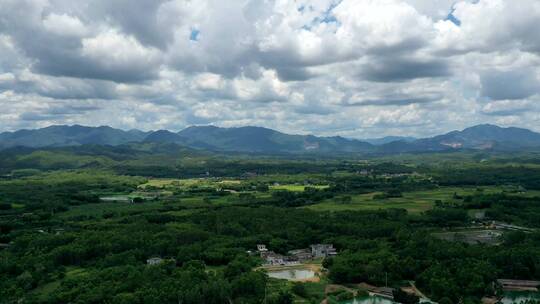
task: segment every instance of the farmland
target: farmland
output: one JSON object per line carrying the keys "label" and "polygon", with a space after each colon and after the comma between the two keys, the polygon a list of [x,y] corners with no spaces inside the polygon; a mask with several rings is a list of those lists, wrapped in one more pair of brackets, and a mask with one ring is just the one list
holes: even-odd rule
{"label": "farmland", "polygon": [[454,203],[459,200],[454,199],[454,194],[462,195],[464,196],[473,194],[480,191],[483,193],[497,193],[501,191],[495,187],[473,188],[475,187],[443,187],[431,190],[406,192],[402,194],[402,197],[392,198],[376,198],[380,192],[376,192],[351,196],[351,201],[346,203],[341,202],[340,198],[327,200],[317,204],[305,207],[317,211],[344,211],[349,210],[353,211],[391,209],[404,209],[411,213],[420,213],[432,209],[436,201],[442,201],[450,203]]}

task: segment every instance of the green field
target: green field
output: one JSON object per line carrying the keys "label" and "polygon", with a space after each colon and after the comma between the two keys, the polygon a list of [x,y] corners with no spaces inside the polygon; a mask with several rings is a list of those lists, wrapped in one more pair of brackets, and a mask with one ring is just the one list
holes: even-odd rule
{"label": "green field", "polygon": [[189,179],[172,179],[166,178],[168,179],[151,179],[138,187],[143,189],[147,187],[151,187],[162,188],[170,186],[185,187],[199,186],[204,185],[209,185],[208,180],[195,178]]}
{"label": "green field", "polygon": [[[396,198],[374,199],[373,196],[381,192],[375,192],[366,194],[354,195],[350,203],[342,203],[337,199],[329,199],[318,204],[302,207],[317,211],[337,211],[352,210],[356,211],[361,210],[373,210],[397,208],[405,209],[411,213],[420,213],[428,210],[432,208],[436,200],[440,200],[444,202],[454,202],[453,196],[455,192],[460,196],[473,194],[478,189],[473,187],[445,187],[431,190],[408,192],[403,193],[403,197]],[[502,191],[495,187],[482,187],[484,193],[496,193]]]}
{"label": "green field", "polygon": [[327,185],[302,185],[290,184],[287,184],[283,185],[273,185],[269,187],[272,190],[283,190],[295,192],[300,192],[305,191],[306,188],[324,189],[330,187]]}
{"label": "green field", "polygon": [[146,202],[142,204],[136,204],[121,202],[115,202],[111,203],[102,203],[90,204],[75,206],[60,215],[61,218],[67,218],[79,216],[96,216],[101,217],[104,213],[123,212],[130,213],[134,212],[143,211],[152,211],[157,210],[163,207],[165,205],[161,202]]}
{"label": "green field", "polygon": [[145,183],[138,186],[138,188],[143,189],[150,187],[160,188],[161,189],[170,187],[175,188],[191,188],[195,187],[216,188],[220,187],[224,185],[237,185],[241,183],[241,180],[230,179],[208,178],[196,178],[180,179],[162,178],[157,179],[150,179]]}

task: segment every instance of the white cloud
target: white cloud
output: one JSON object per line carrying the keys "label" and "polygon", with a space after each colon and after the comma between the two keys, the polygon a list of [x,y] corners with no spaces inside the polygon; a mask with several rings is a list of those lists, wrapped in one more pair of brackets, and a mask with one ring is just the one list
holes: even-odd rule
{"label": "white cloud", "polygon": [[216,90],[223,89],[225,85],[225,82],[221,76],[217,74],[207,73],[202,73],[204,74],[197,75],[194,79],[195,85],[195,89],[208,90]]}
{"label": "white cloud", "polygon": [[82,46],[81,55],[87,57],[104,66],[108,66],[112,69],[121,68],[134,65],[141,65],[154,66],[160,63],[159,52],[155,49],[141,45],[134,37],[123,35],[114,30],[109,30],[91,38],[86,38],[82,40]]}
{"label": "white cloud", "polygon": [[461,23],[459,27],[449,21],[439,21],[436,25],[439,35],[437,41],[441,50],[478,51],[484,52],[507,51],[518,49],[525,51],[540,52],[540,37],[533,31],[540,17],[540,2],[533,0],[521,0],[517,5],[514,1],[504,0],[484,0],[476,2],[461,1],[455,4],[453,14]]}
{"label": "white cloud", "polygon": [[88,30],[82,22],[78,18],[70,16],[66,14],[58,14],[52,13],[46,17],[43,21],[43,25],[46,30],[57,35],[66,36],[84,36],[87,34]]}
{"label": "white cloud", "polygon": [[[484,122],[518,125],[538,129],[540,82],[540,39],[534,30],[540,17],[540,2],[533,0],[512,1],[508,0],[293,0],[188,1],[180,0],[146,1],[135,7],[130,0],[97,0],[89,7],[76,0],[0,0],[0,129],[43,126],[52,123],[109,124],[116,127],[150,129],[165,128],[178,129],[190,124],[214,124],[226,126],[261,125],[295,133],[339,134],[355,137],[371,137],[392,134],[425,136]],[[455,19],[447,20],[450,12]]]}
{"label": "white cloud", "polygon": [[15,78],[15,76],[11,73],[4,73],[0,74],[0,85],[8,83],[14,82]]}
{"label": "white cloud", "polygon": [[458,1],[454,0],[406,0],[406,2],[413,6],[418,12],[431,18],[435,20],[446,19],[449,14],[451,13],[453,5]]}
{"label": "white cloud", "polygon": [[427,17],[419,14],[415,8],[403,2],[391,0],[370,0],[362,1],[344,0],[334,9],[337,20],[342,24],[337,31],[336,35],[345,47],[369,51],[373,48],[376,50],[397,47],[410,47],[407,43],[415,44],[421,43],[429,36],[432,29],[431,20]]}

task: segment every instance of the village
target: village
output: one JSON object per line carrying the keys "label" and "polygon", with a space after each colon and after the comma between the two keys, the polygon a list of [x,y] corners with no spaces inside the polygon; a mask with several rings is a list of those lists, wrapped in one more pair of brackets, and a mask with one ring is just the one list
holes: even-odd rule
{"label": "village", "polygon": [[[326,258],[335,257],[338,253],[332,244],[313,244],[308,248],[297,249],[288,251],[286,255],[279,254],[268,249],[265,244],[258,244],[256,251],[247,251],[251,255],[258,255],[263,261],[263,267],[271,278],[280,279],[296,282],[318,282],[325,271],[322,267],[313,267],[313,261],[321,261]],[[348,286],[336,284],[328,284],[325,288],[326,299],[322,303],[328,303],[336,295],[348,295],[347,297],[359,298],[363,295],[373,299],[383,299],[390,302],[380,302],[384,303],[403,303],[403,297],[418,298],[420,303],[436,303],[419,290],[413,281],[409,281],[404,285],[399,287],[381,286],[376,286],[364,282]],[[493,283],[493,287],[506,293],[511,292],[538,292],[540,287],[540,281],[524,280],[497,279]],[[491,225],[493,229],[527,231],[518,226],[492,222]],[[482,304],[490,304],[505,303],[502,296],[482,297]]]}
{"label": "village", "polygon": [[[270,266],[279,265],[283,266],[290,265],[295,265],[315,259],[337,256],[337,252],[332,244],[314,244],[309,247],[311,248],[290,250],[287,255],[282,255],[269,250],[268,250],[264,244],[259,244],[257,247],[257,252],[264,261],[264,266]],[[254,254],[253,252],[249,251],[248,254]]]}

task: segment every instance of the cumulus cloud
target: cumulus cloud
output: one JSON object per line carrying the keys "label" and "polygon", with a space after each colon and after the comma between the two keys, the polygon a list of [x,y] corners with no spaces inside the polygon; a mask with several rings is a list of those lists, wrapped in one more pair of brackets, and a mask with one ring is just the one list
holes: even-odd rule
{"label": "cumulus cloud", "polygon": [[439,33],[437,40],[438,46],[443,50],[450,51],[450,50],[466,52],[475,51],[490,53],[497,51],[506,51],[517,48],[526,52],[540,52],[540,38],[532,30],[540,17],[540,2],[532,0],[520,1],[520,5],[515,5],[515,2],[506,0],[482,0],[473,2],[459,1],[454,5],[452,15],[459,21],[460,25],[455,25],[449,20],[437,22],[435,26]]}
{"label": "cumulus cloud", "polygon": [[419,59],[401,58],[395,57],[385,58],[377,58],[363,65],[360,69],[360,75],[368,80],[379,82],[385,82],[404,81],[416,78],[441,77],[450,75],[448,64],[443,60]]}
{"label": "cumulus cloud", "polygon": [[540,3],[535,0],[521,0],[519,5],[509,0],[248,0],[227,2],[216,0],[165,0],[119,1],[99,0],[88,2],[73,0],[0,0],[0,126],[2,130],[70,123],[146,129],[168,128],[176,130],[191,124],[214,124],[223,126],[260,125],[295,133],[338,134],[353,137],[373,137],[391,134],[424,136],[486,122],[534,128],[539,117],[538,99],[540,94],[540,39],[533,29],[540,18]]}
{"label": "cumulus cloud", "polygon": [[43,19],[43,26],[45,30],[53,34],[61,36],[76,36],[80,37],[84,36],[88,31],[85,26],[78,18],[70,16],[66,14],[58,14],[52,13]]}
{"label": "cumulus cloud", "polygon": [[540,81],[535,70],[530,68],[524,68],[517,70],[503,71],[493,70],[484,72],[481,74],[482,88],[482,95],[494,100],[503,100],[507,99],[514,100],[519,100],[527,98],[537,93],[540,93]]}
{"label": "cumulus cloud", "polygon": [[498,116],[520,116],[526,112],[530,111],[534,112],[538,110],[537,100],[532,101],[524,100],[517,101],[511,100],[499,100],[497,101],[493,101],[488,103],[482,107],[482,112],[487,115]]}
{"label": "cumulus cloud", "polygon": [[101,33],[94,37],[82,39],[81,58],[87,59],[90,66],[86,67],[85,74],[91,78],[110,80],[131,81],[142,80],[147,79],[152,77],[159,67],[160,63],[160,55],[157,50],[143,46],[133,37],[120,34],[113,30]]}

